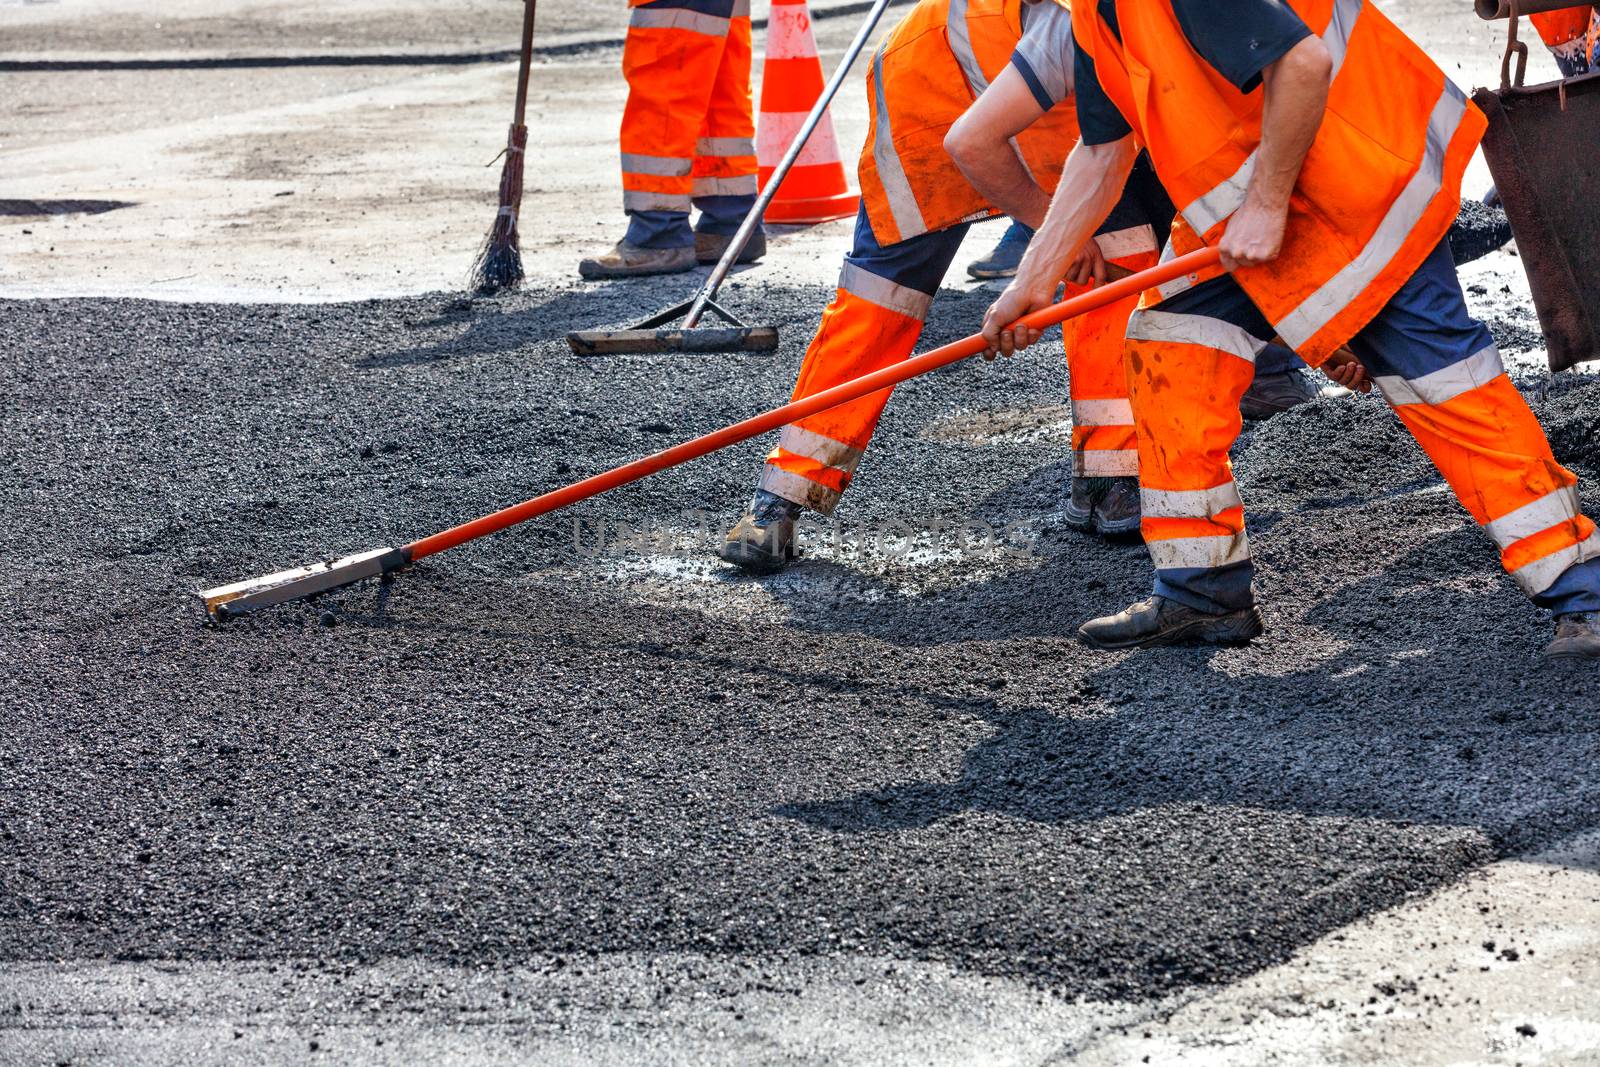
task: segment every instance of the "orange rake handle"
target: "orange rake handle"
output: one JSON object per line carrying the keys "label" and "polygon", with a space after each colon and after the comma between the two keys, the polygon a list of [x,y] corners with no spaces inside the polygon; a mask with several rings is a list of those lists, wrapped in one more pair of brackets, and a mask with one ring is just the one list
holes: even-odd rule
{"label": "orange rake handle", "polygon": [[[408,560],[418,560],[606,492],[817,413],[835,407],[985,351],[987,347],[980,333],[795,401],[670,448],[417,541],[401,550]],[[1025,316],[1020,322],[1040,330],[1097,309],[1160,284],[1218,263],[1220,253],[1208,247],[1121,279],[1105,283],[1081,295]]]}

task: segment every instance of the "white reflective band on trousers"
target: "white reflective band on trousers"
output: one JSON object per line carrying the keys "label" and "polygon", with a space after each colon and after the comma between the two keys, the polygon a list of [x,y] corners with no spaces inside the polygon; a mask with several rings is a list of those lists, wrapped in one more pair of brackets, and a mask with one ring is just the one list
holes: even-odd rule
{"label": "white reflective band on trousers", "polygon": [[1072,422],[1076,427],[1092,427],[1133,426],[1134,420],[1130,402],[1125,398],[1101,399],[1071,400]]}
{"label": "white reflective band on trousers", "polygon": [[927,232],[927,226],[894,145],[892,128],[884,87],[882,63],[886,43],[873,56],[872,85],[876,127],[873,150],[874,163],[901,241]]}
{"label": "white reflective band on trousers", "polygon": [[1502,550],[1526,538],[1575,519],[1580,514],[1578,490],[1575,485],[1558,489],[1484,525],[1485,530]]}
{"label": "white reflective band on trousers", "polygon": [[854,473],[864,455],[863,451],[813,431],[792,424],[784,427],[780,435],[778,447],[784,451],[810,459],[849,475]]}
{"label": "white reflective band on trousers", "polygon": [[1526,595],[1534,596],[1546,591],[1571,567],[1600,556],[1600,531],[1581,542],[1531,562],[1512,572],[1512,576]]}
{"label": "white reflective band on trousers", "polygon": [[[1258,155],[1253,150],[1231,176],[1181,209],[1181,214],[1198,235],[1203,235],[1238,209],[1243,203]],[[1329,24],[1321,37],[1332,61],[1330,83],[1337,78],[1347,51],[1349,37],[1362,10],[1362,0],[1336,0]]]}
{"label": "white reflective band on trousers", "polygon": [[700,157],[728,158],[733,157],[748,157],[756,155],[753,137],[704,137],[697,140],[694,154]]}
{"label": "white reflective band on trousers", "polygon": [[925,319],[933,300],[932,296],[915,289],[901,285],[866,270],[855,264],[846,262],[841,270],[838,287],[848,293],[891,312],[921,321]]}
{"label": "white reflective band on trousers", "polygon": [[1157,251],[1154,229],[1148,223],[1102,234],[1097,234],[1094,239],[1103,257],[1110,260]]}
{"label": "white reflective band on trousers", "polygon": [[1267,344],[1242,328],[1222,320],[1208,316],[1173,313],[1156,310],[1138,310],[1131,316],[1126,335],[1127,339],[1169,344],[1189,344],[1203,346],[1224,352],[1253,363]]}
{"label": "white reflective band on trousers", "polygon": [[1422,404],[1437,406],[1494,380],[1505,373],[1500,354],[1493,344],[1465,359],[1415,379],[1407,379],[1397,376],[1376,376],[1374,382],[1391,406]]}
{"label": "white reflective band on trousers", "polygon": [[656,192],[624,190],[624,207],[626,211],[666,211],[688,213],[692,206],[691,196],[684,194],[671,194]]}
{"label": "white reflective band on trousers", "polygon": [[1230,510],[1242,507],[1243,503],[1235,481],[1230,481],[1205,490],[1165,490],[1141,487],[1141,505],[1144,516],[1151,518],[1193,519],[1210,519]]}
{"label": "white reflective band on trousers", "polygon": [[821,484],[791,473],[769,463],[764,466],[758,487],[792,502],[812,509],[826,515],[831,515],[841,498],[839,492]]}
{"label": "white reflective band on trousers", "polygon": [[690,175],[692,162],[689,158],[664,157],[620,152],[621,167],[624,172],[642,175],[680,177]]}
{"label": "white reflective band on trousers", "polygon": [[697,176],[692,179],[692,196],[696,198],[714,196],[754,196],[758,192],[756,176],[752,174],[733,177],[711,177]]}
{"label": "white reflective band on trousers", "polygon": [[1242,531],[1236,535],[1223,535],[1203,537],[1147,540],[1146,545],[1156,570],[1187,569],[1214,569],[1246,561],[1250,556],[1246,534]]}
{"label": "white reflective band on trousers", "polygon": [[1074,475],[1081,477],[1136,477],[1140,468],[1137,449],[1080,449],[1073,452]]}
{"label": "white reflective band on trousers", "polygon": [[[675,29],[717,37],[727,37],[731,19],[704,14],[687,9],[677,8],[654,8],[641,6],[632,9],[630,27],[642,29]],[[749,13],[747,4],[744,13]]]}

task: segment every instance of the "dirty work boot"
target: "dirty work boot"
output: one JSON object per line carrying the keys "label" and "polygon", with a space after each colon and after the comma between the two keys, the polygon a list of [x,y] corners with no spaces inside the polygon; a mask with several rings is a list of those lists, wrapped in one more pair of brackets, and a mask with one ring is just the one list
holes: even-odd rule
{"label": "dirty work boot", "polygon": [[679,273],[691,269],[696,265],[694,248],[688,247],[649,249],[632,245],[623,240],[608,252],[580,260],[579,274],[587,280]]}
{"label": "dirty work boot", "polygon": [[1557,615],[1555,637],[1547,647],[1544,654],[1549,659],[1567,659],[1600,658],[1600,613],[1578,613]]}
{"label": "dirty work boot", "polygon": [[[720,261],[732,241],[734,235],[724,235],[696,232],[694,249],[697,262],[701,264],[714,264]],[[737,264],[749,264],[758,261],[766,254],[767,248],[766,234],[761,230],[756,230],[752,234],[735,262]]]}
{"label": "dirty work boot", "polygon": [[970,263],[967,269],[970,277],[977,279],[1009,278],[1015,276],[1021,260],[1031,241],[1031,232],[1019,223],[1013,221],[997,245],[988,256]]}
{"label": "dirty work boot", "polygon": [[1069,497],[1062,512],[1065,523],[1069,528],[1082,532],[1092,532],[1095,528],[1094,516],[1096,505],[1110,486],[1111,479],[1103,477],[1072,476]]}
{"label": "dirty work boot", "polygon": [[1320,391],[1297,369],[1274,374],[1257,375],[1240,402],[1241,415],[1247,420],[1263,420],[1315,399]]}
{"label": "dirty work boot", "polygon": [[717,553],[720,558],[750,573],[763,575],[777,573],[798,555],[795,539],[796,523],[802,510],[801,506],[768,491],[758,488],[747,511],[727,534]]}
{"label": "dirty work boot", "polygon": [[1244,645],[1265,631],[1259,610],[1254,606],[1224,615],[1207,614],[1159,596],[1152,596],[1117,614],[1092,620],[1079,627],[1079,635],[1086,644],[1097,649],[1118,649],[1199,644]]}
{"label": "dirty work boot", "polygon": [[1094,509],[1094,529],[1103,537],[1109,539],[1135,538],[1139,536],[1142,515],[1141,500],[1138,479],[1134,477],[1116,477],[1110,479],[1110,484],[1097,502]]}

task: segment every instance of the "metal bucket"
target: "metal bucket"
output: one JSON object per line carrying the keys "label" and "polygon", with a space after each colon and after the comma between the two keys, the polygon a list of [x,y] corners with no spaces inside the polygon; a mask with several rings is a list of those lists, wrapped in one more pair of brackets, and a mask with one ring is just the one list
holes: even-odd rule
{"label": "metal bucket", "polygon": [[1600,71],[1575,78],[1528,87],[1503,84],[1500,90],[1478,89],[1472,98],[1490,119],[1482,146],[1505,209],[1530,283],[1534,305],[1545,336],[1551,370],[1562,370],[1582,361],[1600,359]]}

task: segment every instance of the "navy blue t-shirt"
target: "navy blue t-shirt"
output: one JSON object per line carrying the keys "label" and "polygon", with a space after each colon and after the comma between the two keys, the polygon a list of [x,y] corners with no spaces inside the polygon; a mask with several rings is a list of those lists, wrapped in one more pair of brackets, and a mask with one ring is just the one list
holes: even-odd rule
{"label": "navy blue t-shirt", "polygon": [[[1278,0],[1171,0],[1181,28],[1198,55],[1241,92],[1250,93],[1261,84],[1261,72],[1312,33],[1296,12]],[[1092,57],[1078,48],[1075,63],[1076,102],[1082,142],[1089,145],[1115,142],[1131,133],[1131,126],[1108,97],[1099,82]],[[1114,34],[1120,37],[1114,0],[1098,0],[1098,11]]]}

